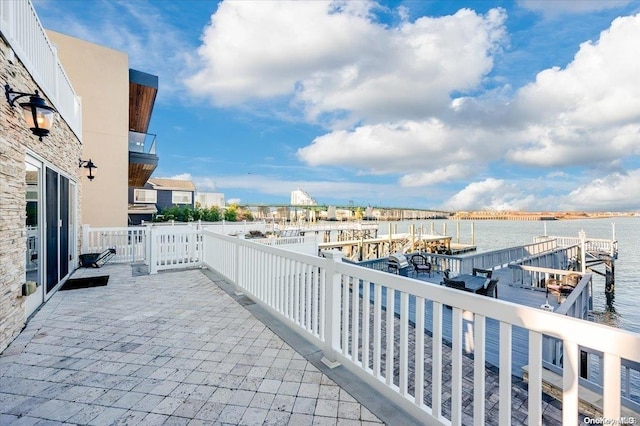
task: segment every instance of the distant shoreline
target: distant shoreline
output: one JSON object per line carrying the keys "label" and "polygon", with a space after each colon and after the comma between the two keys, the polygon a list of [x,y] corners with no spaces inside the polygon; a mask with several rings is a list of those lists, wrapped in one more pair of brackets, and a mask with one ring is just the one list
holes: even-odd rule
{"label": "distant shoreline", "polygon": [[537,220],[541,221],[546,220],[567,220],[590,219],[614,218],[619,217],[635,217],[634,213],[579,213],[567,212],[558,213],[544,212],[546,213],[524,212],[458,212],[449,218],[453,220]]}

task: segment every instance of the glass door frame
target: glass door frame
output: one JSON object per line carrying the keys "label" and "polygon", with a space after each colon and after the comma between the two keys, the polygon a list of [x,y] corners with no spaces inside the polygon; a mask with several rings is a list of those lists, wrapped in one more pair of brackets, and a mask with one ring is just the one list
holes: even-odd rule
{"label": "glass door frame", "polygon": [[[43,201],[44,197],[44,173],[43,175],[44,166],[43,162],[27,152],[24,159],[25,167],[25,186],[26,184],[26,166],[28,164],[36,168],[38,173],[37,202],[37,230],[35,251],[37,252],[36,292],[26,297],[25,302],[25,318],[31,316],[45,301],[45,295],[44,270],[46,257],[44,239],[44,205]],[[25,254],[28,249],[29,232],[26,223],[24,224],[25,242]],[[27,269],[30,256],[25,255],[25,283],[27,280]],[[25,207],[26,209],[27,192],[28,188],[25,188]]]}
{"label": "glass door frame", "polygon": [[[70,175],[44,159],[32,151],[28,149],[25,155],[25,162],[39,166],[39,174],[40,184],[38,189],[39,193],[40,208],[38,214],[41,225],[39,230],[41,235],[40,248],[40,259],[39,277],[43,295],[41,304],[45,302],[59,289],[61,285],[73,272],[78,264],[77,244],[78,230],[78,183],[75,177]],[[60,213],[60,184],[63,178],[68,179],[69,199],[68,236],[68,252],[60,253],[60,217],[55,225],[46,223],[47,212],[46,187],[46,174],[47,168],[56,173],[58,185],[56,206],[58,218]],[[58,237],[57,253],[58,259],[57,266],[59,275],[61,268],[62,262],[68,262],[67,275],[58,277],[58,281],[48,292],[46,291],[47,263],[48,254],[45,242],[48,226],[55,226]]]}

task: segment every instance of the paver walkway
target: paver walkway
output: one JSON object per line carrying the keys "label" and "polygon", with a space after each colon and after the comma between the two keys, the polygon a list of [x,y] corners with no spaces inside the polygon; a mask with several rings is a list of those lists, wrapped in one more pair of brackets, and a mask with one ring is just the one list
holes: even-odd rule
{"label": "paver walkway", "polygon": [[100,269],[76,271],[73,278],[90,275],[110,275],[108,286],[57,292],[32,318],[25,329],[0,356],[0,425],[55,424],[169,424],[182,425],[213,424],[273,425],[338,424],[380,424],[380,420],[277,336],[197,269],[154,275],[133,276],[131,265],[107,265]]}

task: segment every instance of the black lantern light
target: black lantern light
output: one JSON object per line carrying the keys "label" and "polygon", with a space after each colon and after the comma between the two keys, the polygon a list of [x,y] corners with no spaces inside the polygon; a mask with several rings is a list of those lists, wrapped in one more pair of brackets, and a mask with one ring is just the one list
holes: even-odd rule
{"label": "black lantern light", "polygon": [[19,92],[12,90],[10,86],[6,83],[5,90],[6,99],[13,108],[17,99],[29,96],[29,102],[22,102],[18,104],[23,108],[23,115],[32,133],[39,137],[39,140],[42,141],[42,137],[47,136],[49,133],[54,121],[54,113],[57,111],[52,107],[47,105],[45,100],[39,96],[39,92],[31,93]]}
{"label": "black lantern light", "polygon": [[94,173],[93,175],[93,170],[97,168],[90,158],[87,162],[86,160],[79,159],[79,167],[83,167],[88,170],[87,171],[87,177],[91,182],[95,177]]}

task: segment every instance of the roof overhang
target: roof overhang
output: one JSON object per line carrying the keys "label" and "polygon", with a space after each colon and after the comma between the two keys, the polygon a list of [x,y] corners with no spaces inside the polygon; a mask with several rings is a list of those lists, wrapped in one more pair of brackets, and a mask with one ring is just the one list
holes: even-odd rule
{"label": "roof overhang", "polygon": [[155,101],[158,89],[158,77],[154,75],[131,69],[129,69],[129,130],[142,133],[147,133]]}
{"label": "roof overhang", "polygon": [[158,164],[158,155],[152,154],[129,151],[128,183],[129,187],[143,187],[151,176]]}
{"label": "roof overhang", "polygon": [[146,204],[142,205],[138,204],[130,204],[128,208],[128,214],[157,214],[157,209],[155,205],[151,204]]}

